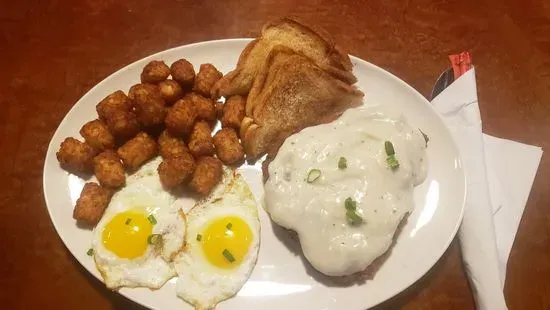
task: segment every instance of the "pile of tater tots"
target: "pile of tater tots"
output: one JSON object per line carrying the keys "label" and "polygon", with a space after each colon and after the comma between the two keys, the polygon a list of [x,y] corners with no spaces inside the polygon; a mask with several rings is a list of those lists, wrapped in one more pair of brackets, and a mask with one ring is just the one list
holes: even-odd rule
{"label": "pile of tater tots", "polygon": [[[94,173],[99,183],[87,182],[84,187],[74,209],[73,218],[86,224],[95,225],[100,219],[114,192],[125,185],[126,172],[131,173],[158,154],[163,158],[158,168],[161,183],[166,190],[187,187],[201,195],[208,195],[221,179],[223,165],[240,165],[244,160],[244,153],[238,134],[245,108],[245,98],[238,96],[227,98],[224,105],[210,96],[211,88],[223,75],[211,64],[202,64],[197,74],[191,63],[182,58],[169,66],[162,61],[153,60],[145,66],[141,74],[141,83],[131,87],[126,95],[122,90],[115,91],[97,104],[96,109],[98,117],[82,126],[80,133],[85,142],[69,137],[62,142],[56,156],[62,167],[72,173],[83,175]],[[212,131],[219,118],[223,127],[212,137]]]}

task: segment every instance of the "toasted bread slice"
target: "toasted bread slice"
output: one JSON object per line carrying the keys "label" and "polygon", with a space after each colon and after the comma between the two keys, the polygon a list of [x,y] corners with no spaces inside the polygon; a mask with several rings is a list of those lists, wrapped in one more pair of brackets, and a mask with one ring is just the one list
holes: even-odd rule
{"label": "toasted bread slice", "polygon": [[241,125],[241,136],[248,159],[254,160],[270,150],[274,144],[285,139],[292,134],[306,127],[333,120],[349,107],[360,105],[364,93],[326,72],[309,58],[283,46],[276,46],[272,50],[263,69],[257,76],[250,91],[246,105],[246,116]]}
{"label": "toasted bread slice", "polygon": [[268,56],[274,46],[281,45],[285,46],[308,57],[322,69],[347,83],[352,84],[356,82],[356,78],[352,73],[352,64],[347,54],[342,52],[333,42],[331,38],[321,29],[315,29],[295,19],[286,18],[264,25],[260,37],[248,44],[241,54],[236,69],[223,77],[215,84],[211,91],[212,98],[217,98],[221,96],[244,95],[248,93],[257,74],[263,70]]}

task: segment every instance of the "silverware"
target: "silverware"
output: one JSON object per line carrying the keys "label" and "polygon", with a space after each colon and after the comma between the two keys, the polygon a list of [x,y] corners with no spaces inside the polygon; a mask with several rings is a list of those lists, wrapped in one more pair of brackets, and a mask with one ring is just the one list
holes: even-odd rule
{"label": "silverware", "polygon": [[431,101],[454,81],[454,73],[452,68],[448,68],[448,69],[441,73],[441,74],[436,81],[432,90],[431,97]]}

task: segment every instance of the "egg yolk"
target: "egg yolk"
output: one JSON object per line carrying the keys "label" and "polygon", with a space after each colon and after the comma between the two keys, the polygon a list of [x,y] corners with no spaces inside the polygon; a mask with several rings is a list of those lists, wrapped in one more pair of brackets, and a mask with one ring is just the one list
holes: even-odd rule
{"label": "egg yolk", "polygon": [[102,239],[104,247],[118,256],[118,257],[132,259],[143,255],[147,248],[148,244],[147,238],[152,234],[152,229],[153,227],[146,214],[138,211],[127,211],[118,214],[112,218],[110,222],[105,226],[102,235]]}
{"label": "egg yolk", "polygon": [[211,222],[197,239],[202,246],[203,252],[209,262],[215,266],[226,269],[234,268],[240,264],[247,253],[253,238],[252,233],[247,223],[239,217],[223,217],[215,220]]}

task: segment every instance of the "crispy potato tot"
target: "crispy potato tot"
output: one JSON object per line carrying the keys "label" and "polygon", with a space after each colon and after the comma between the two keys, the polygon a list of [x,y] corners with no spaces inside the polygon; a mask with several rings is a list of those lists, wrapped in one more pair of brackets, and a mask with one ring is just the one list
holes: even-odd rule
{"label": "crispy potato tot", "polygon": [[111,94],[106,97],[96,105],[96,110],[100,119],[105,122],[108,118],[111,113],[122,111],[130,111],[131,107],[131,103],[129,99],[123,91],[119,90]]}
{"label": "crispy potato tot", "polygon": [[93,159],[94,165],[94,172],[97,179],[101,185],[103,187],[116,189],[124,185],[126,180],[124,168],[123,164],[118,156],[115,151],[111,150],[106,150],[98,155]]}
{"label": "crispy potato tot", "polygon": [[191,63],[184,59],[180,59],[175,62],[170,66],[170,70],[172,75],[173,80],[179,83],[181,87],[185,88],[189,88],[193,85],[195,78],[195,71]]}
{"label": "crispy potato tot", "polygon": [[240,142],[236,131],[232,128],[226,127],[217,132],[214,137],[213,140],[216,150],[216,154],[221,161],[226,164],[234,164],[244,160],[244,152],[243,147]]}
{"label": "crispy potato tot", "polygon": [[115,111],[110,113],[106,119],[106,123],[109,130],[118,140],[125,141],[133,137],[140,131],[140,127],[136,117],[133,112],[125,111]]}
{"label": "crispy potato tot", "polygon": [[117,152],[118,156],[122,159],[125,167],[131,170],[134,170],[138,168],[147,161],[151,159],[156,156],[157,152],[157,146],[156,141],[152,138],[146,133],[140,131],[140,133],[120,147],[118,148]]}
{"label": "crispy potato tot", "polygon": [[192,102],[197,109],[197,118],[208,121],[212,121],[216,120],[217,113],[215,104],[212,100],[196,93],[192,92],[184,96],[183,100]]}
{"label": "crispy potato tot", "polygon": [[195,167],[195,161],[192,155],[188,153],[183,153],[181,156],[165,158],[158,167],[158,171],[161,183],[165,189],[171,189],[181,184],[189,179],[192,175],[194,171]]}
{"label": "crispy potato tot", "polygon": [[129,91],[129,97],[135,109],[135,113],[139,123],[145,127],[152,127],[163,123],[166,115],[164,98],[163,100],[159,87],[156,85],[143,83],[141,84],[137,84],[131,87]]}
{"label": "crispy potato tot", "polygon": [[158,139],[159,148],[160,154],[163,158],[167,158],[181,156],[185,153],[189,153],[190,152],[185,142],[180,138],[172,136],[166,129],[160,135]]}
{"label": "crispy potato tot", "polygon": [[96,119],[87,123],[80,129],[80,133],[85,140],[87,144],[91,146],[98,151],[102,151],[108,149],[113,149],[115,146],[115,141],[114,137],[109,130],[106,124],[100,120]]}
{"label": "crispy potato tot", "polygon": [[93,166],[92,164],[95,151],[91,146],[72,137],[68,137],[61,143],[59,151],[55,154],[61,166],[65,169],[70,172],[83,173],[88,173],[92,171]]}
{"label": "crispy potato tot", "polygon": [[180,99],[174,105],[168,112],[165,121],[166,126],[172,135],[177,136],[185,136],[189,135],[192,129],[194,124],[197,117],[197,110],[194,104],[191,103],[191,102]]}
{"label": "crispy potato tot", "polygon": [[164,102],[163,100],[158,98],[150,97],[146,102],[136,101],[135,104],[135,112],[137,119],[142,126],[146,127],[150,127],[158,125],[163,124],[167,113],[165,109]]}
{"label": "crispy potato tot", "polygon": [[196,163],[195,170],[189,185],[192,189],[199,193],[203,195],[209,194],[214,187],[218,184],[221,179],[222,173],[222,164],[220,160],[214,157],[207,156],[199,158]]}
{"label": "crispy potato tot", "polygon": [[238,131],[239,131],[242,121],[245,115],[245,110],[246,100],[242,96],[236,95],[230,97],[226,102],[223,107],[223,115],[221,121],[223,127],[229,127],[233,128]]}
{"label": "crispy potato tot", "polygon": [[170,74],[170,69],[163,61],[153,60],[146,65],[143,69],[140,77],[142,83],[151,83],[155,84],[160,82],[166,80]]}
{"label": "crispy potato tot", "polygon": [[161,98],[160,88],[156,85],[148,83],[140,83],[134,85],[129,89],[128,96],[129,100],[133,103],[137,101],[142,102],[146,102],[150,97]]}
{"label": "crispy potato tot", "polygon": [[210,127],[206,121],[200,121],[195,124],[192,132],[190,137],[188,146],[193,156],[197,157],[204,156],[213,155],[215,150],[214,149],[213,139],[211,135],[211,131]]}
{"label": "crispy potato tot", "polygon": [[89,182],[84,185],[79,198],[73,211],[73,218],[80,222],[90,225],[96,225],[100,220],[112,197],[113,191],[106,189],[95,183]]}
{"label": "crispy potato tot", "polygon": [[208,64],[201,64],[200,69],[198,73],[195,78],[195,82],[193,86],[193,91],[194,91],[207,97],[210,97],[211,90],[213,85],[224,75],[216,69],[212,64],[206,63]]}
{"label": "crispy potato tot", "polygon": [[176,81],[168,79],[159,83],[158,86],[162,97],[165,101],[167,104],[171,104],[182,98],[184,93],[182,87]]}

